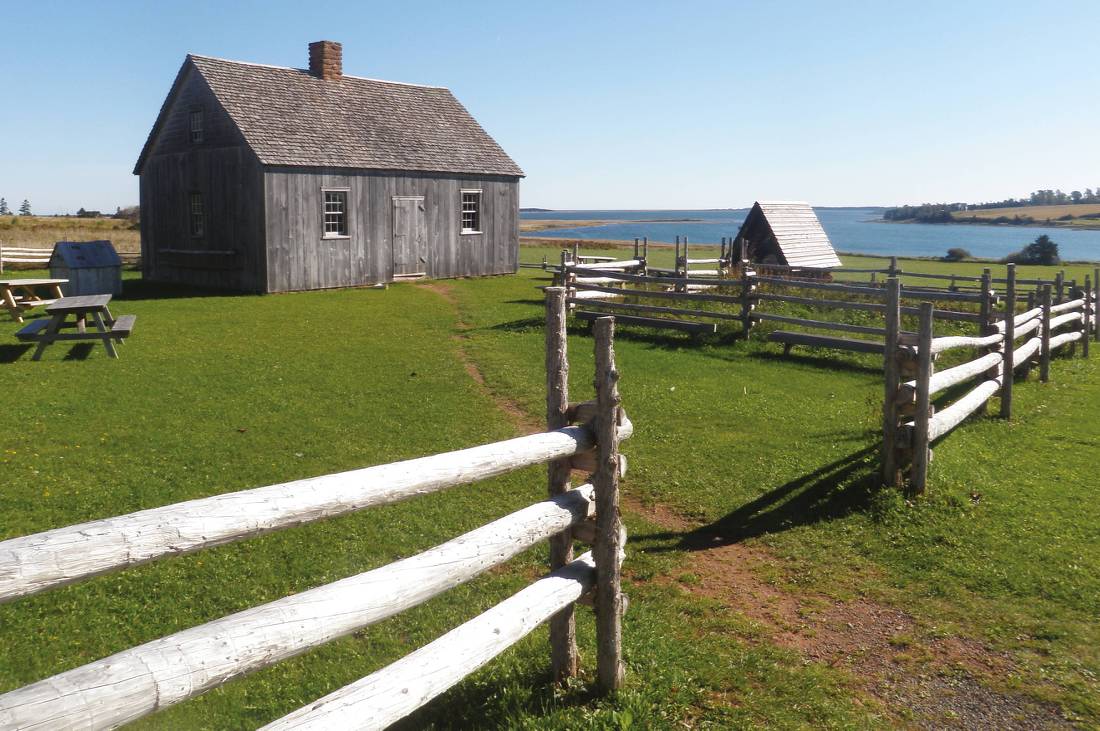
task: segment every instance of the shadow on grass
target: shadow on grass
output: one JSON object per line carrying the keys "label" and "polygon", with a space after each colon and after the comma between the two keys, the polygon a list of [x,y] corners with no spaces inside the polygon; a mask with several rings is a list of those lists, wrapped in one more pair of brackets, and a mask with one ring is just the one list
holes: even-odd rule
{"label": "shadow on grass", "polygon": [[[488,682],[466,681],[440,698],[390,726],[391,731],[408,731],[427,728],[444,729],[492,728],[497,729],[511,728],[518,711],[522,711],[533,715],[547,715],[552,709],[581,707],[592,703],[598,696],[594,684],[578,685],[565,690],[555,685],[550,674],[545,672],[531,672],[504,680],[495,678]],[[524,689],[523,693],[511,694],[511,702],[499,703],[502,694],[506,694],[505,684]],[[466,713],[455,711],[464,708]]]}
{"label": "shadow on grass", "polygon": [[25,354],[34,346],[29,344],[5,344],[0,346],[0,363],[13,363],[20,359]]}
{"label": "shadow on grass", "polygon": [[86,360],[91,354],[97,343],[78,343],[70,348],[68,352],[62,359],[66,361],[81,360]]}
{"label": "shadow on grass", "polygon": [[796,363],[829,370],[864,374],[881,375],[883,371],[882,365],[872,366],[839,357],[818,356],[793,353],[785,355],[780,352],[759,351],[751,354],[751,358],[772,362]]}
{"label": "shadow on grass", "polygon": [[659,552],[678,550],[696,551],[737,543],[747,539],[840,518],[867,508],[873,495],[882,485],[877,470],[878,444],[872,444],[840,459],[769,491],[760,497],[740,507],[714,522],[687,532],[658,532],[645,535],[640,541],[658,544],[641,550]]}
{"label": "shadow on grass", "polygon": [[221,289],[195,287],[190,285],[152,281],[141,279],[124,280],[122,294],[115,297],[115,301],[153,300],[206,297],[233,297],[256,296],[250,294]]}

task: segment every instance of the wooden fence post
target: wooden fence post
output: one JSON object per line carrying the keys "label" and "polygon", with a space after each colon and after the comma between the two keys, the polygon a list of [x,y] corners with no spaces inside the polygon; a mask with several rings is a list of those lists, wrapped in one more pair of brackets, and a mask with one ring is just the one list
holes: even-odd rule
{"label": "wooden fence post", "polygon": [[751,277],[755,276],[755,271],[749,268],[749,261],[742,259],[741,264],[741,297],[742,301],[741,318],[744,339],[748,339],[753,324],[752,319],[753,304],[751,300],[754,288]]}
{"label": "wooden fence post", "polygon": [[1084,295],[1085,303],[1083,309],[1082,338],[1082,354],[1084,358],[1089,358],[1089,353],[1090,337],[1092,333],[1092,318],[1094,317],[1093,310],[1094,303],[1091,276],[1086,274],[1085,279]]}
{"label": "wooden fence post", "polygon": [[1054,304],[1061,304],[1064,300],[1064,279],[1065,275],[1064,270],[1057,272],[1055,279],[1055,295]]}
{"label": "wooden fence post", "polygon": [[1095,340],[1100,343],[1100,317],[1097,317],[1096,307],[1100,304],[1100,267],[1094,269],[1093,276],[1093,287],[1095,288],[1092,299],[1093,303],[1093,322],[1095,329]]}
{"label": "wooden fence post", "polygon": [[1046,383],[1049,379],[1049,372],[1051,355],[1050,350],[1050,343],[1051,335],[1050,328],[1052,297],[1051,285],[1045,284],[1042,289],[1042,318],[1040,364],[1040,381]]}
{"label": "wooden fence post", "polygon": [[[987,268],[982,272],[980,284],[981,288],[980,319],[978,330],[979,337],[990,335],[995,329],[991,324],[993,313],[992,278],[991,269]],[[987,413],[988,402],[984,402],[975,413],[982,414]],[[978,355],[982,356],[990,352],[990,348],[978,348]]]}
{"label": "wooden fence post", "polygon": [[597,443],[597,470],[591,479],[595,490],[596,516],[596,540],[593,552],[597,572],[596,614],[598,679],[603,691],[614,691],[621,687],[624,679],[621,645],[621,621],[623,605],[620,558],[623,550],[623,538],[618,489],[620,462],[618,449],[619,429],[623,417],[614,352],[614,317],[601,317],[595,321],[595,348],[597,411],[595,422]]}
{"label": "wooden fence post", "polygon": [[884,365],[885,386],[884,393],[882,463],[884,485],[897,486],[899,482],[897,432],[898,433],[898,410],[897,398],[900,381],[898,354],[898,347],[900,328],[900,281],[895,277],[891,277],[887,283],[887,298],[885,314],[885,342]]}
{"label": "wooden fence post", "polygon": [[636,261],[639,257],[640,252],[639,247],[639,238],[635,236],[634,240],[633,257]]}
{"label": "wooden fence post", "polygon": [[[568,388],[569,367],[567,351],[566,308],[566,289],[562,287],[546,288],[546,337],[547,429],[551,431],[568,426],[567,410],[569,405]],[[573,604],[569,605],[551,618],[549,624],[552,669],[555,681],[577,675],[578,665]],[[551,498],[570,490],[571,459],[569,457],[548,462],[548,492]],[[551,572],[573,561],[573,539],[571,530],[567,530],[549,539]]]}
{"label": "wooden fence post", "polygon": [[897,265],[897,256],[891,256],[890,261],[888,272],[888,277],[897,277],[899,272]]}
{"label": "wooden fence post", "polygon": [[1012,402],[1012,391],[1014,383],[1014,374],[1015,370],[1014,355],[1015,329],[1014,324],[1016,305],[1016,275],[1015,264],[1009,263],[1007,267],[1007,278],[1004,311],[1005,315],[1004,326],[1004,339],[1002,345],[1002,380],[1000,410],[1000,416],[1006,419],[1011,418]]}
{"label": "wooden fence post", "polygon": [[911,445],[912,451],[912,462],[909,492],[913,494],[922,494],[925,489],[930,458],[929,431],[929,420],[931,416],[930,393],[930,381],[933,369],[931,347],[933,336],[933,303],[925,302],[920,305],[919,315],[920,319],[918,338],[918,366],[915,414]]}
{"label": "wooden fence post", "polygon": [[642,260],[641,272],[643,276],[648,276],[648,237],[643,237]]}

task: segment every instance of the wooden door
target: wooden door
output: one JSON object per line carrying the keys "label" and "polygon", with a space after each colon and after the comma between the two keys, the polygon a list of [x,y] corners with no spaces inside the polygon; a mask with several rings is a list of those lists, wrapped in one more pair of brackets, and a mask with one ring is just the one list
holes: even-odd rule
{"label": "wooden door", "polygon": [[427,270],[427,239],[424,196],[393,196],[393,277],[424,275]]}

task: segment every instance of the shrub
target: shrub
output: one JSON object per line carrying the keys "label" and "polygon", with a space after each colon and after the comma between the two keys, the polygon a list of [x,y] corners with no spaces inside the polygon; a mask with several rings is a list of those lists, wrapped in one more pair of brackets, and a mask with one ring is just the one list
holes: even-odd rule
{"label": "shrub", "polygon": [[1057,244],[1044,234],[1039,236],[1035,241],[1029,244],[1022,249],[1009,255],[1002,259],[1002,263],[1053,265],[1060,263],[1060,259]]}
{"label": "shrub", "polygon": [[944,261],[951,262],[957,262],[972,258],[971,254],[967,249],[955,247],[949,249],[943,259]]}

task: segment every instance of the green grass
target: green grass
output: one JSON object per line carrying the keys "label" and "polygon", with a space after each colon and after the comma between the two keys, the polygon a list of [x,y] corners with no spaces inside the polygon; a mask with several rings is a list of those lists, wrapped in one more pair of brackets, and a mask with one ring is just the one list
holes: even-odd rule
{"label": "green grass", "polygon": [[[1030,381],[1017,387],[1015,420],[975,419],[937,445],[928,496],[912,504],[877,488],[874,472],[882,384],[875,358],[827,353],[782,360],[773,345],[646,334],[623,328],[616,347],[625,404],[637,433],[624,447],[632,468],[623,488],[632,499],[669,506],[724,537],[771,553],[766,578],[798,598],[868,598],[906,608],[918,621],[910,643],[950,633],[977,639],[1015,658],[1015,674],[988,682],[1032,698],[1049,699],[1086,723],[1099,724],[1100,509],[1090,478],[1100,432],[1100,381],[1094,361],[1057,359],[1049,385]],[[115,312],[138,314],[138,327],[117,361],[56,345],[36,364],[13,342],[14,323],[0,324],[6,429],[0,437],[0,539],[206,495],[462,447],[514,435],[510,422],[468,376],[458,356],[454,313],[442,297],[412,285],[262,297],[185,296],[149,299],[149,288],[130,278]],[[728,605],[691,594],[694,538],[627,514],[631,608],[624,626],[628,687],[613,699],[592,697],[593,629],[589,610],[578,612],[585,675],[565,689],[550,688],[544,628],[405,723],[405,727],[573,728],[780,727],[877,728],[906,714],[865,697],[848,674],[773,644],[769,630]],[[156,637],[407,556],[543,497],[545,471],[536,468],[468,487],[143,566],[0,606],[0,690],[8,690]],[[404,655],[520,588],[543,569],[546,551],[539,547],[480,579],[398,617],[148,718],[140,728],[253,728]],[[461,346],[479,365],[490,388],[538,416],[544,406],[539,271],[516,276],[451,282],[466,329]],[[573,398],[591,395],[592,344],[583,328],[570,333]],[[523,260],[537,261],[555,251],[524,248]]]}

